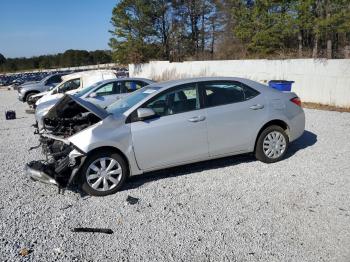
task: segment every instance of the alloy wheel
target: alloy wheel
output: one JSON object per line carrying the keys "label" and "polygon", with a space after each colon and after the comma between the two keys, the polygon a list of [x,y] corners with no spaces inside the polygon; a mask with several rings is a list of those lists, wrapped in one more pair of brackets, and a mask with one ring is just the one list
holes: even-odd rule
{"label": "alloy wheel", "polygon": [[266,135],[263,141],[263,151],[266,156],[271,159],[275,159],[280,157],[284,152],[286,149],[287,142],[283,134],[277,131],[272,131]]}
{"label": "alloy wheel", "polygon": [[108,157],[104,157],[96,160],[89,166],[86,172],[86,181],[88,182],[89,186],[98,191],[108,191],[116,187],[119,183],[122,177],[122,168],[118,161],[112,158]]}

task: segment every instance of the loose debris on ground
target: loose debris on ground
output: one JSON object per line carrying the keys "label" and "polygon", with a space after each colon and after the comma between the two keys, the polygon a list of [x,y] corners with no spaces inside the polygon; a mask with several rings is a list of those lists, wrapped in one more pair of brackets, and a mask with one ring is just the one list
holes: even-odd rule
{"label": "loose debris on ground", "polygon": [[[280,261],[350,261],[350,118],[350,114],[306,109],[306,131],[303,137],[290,146],[287,158],[279,163],[268,165],[256,161],[250,155],[223,158],[152,173],[132,178],[123,190],[114,195],[101,198],[81,196],[80,192],[67,190],[64,195],[56,193],[58,188],[30,181],[22,170],[26,162],[43,158],[38,148],[28,152],[29,148],[38,144],[38,138],[33,135],[33,116],[25,113],[26,105],[17,101],[16,91],[0,91],[0,257],[0,261],[86,261]],[[111,229],[114,234],[84,233],[72,232],[72,228],[87,227]],[[15,108],[17,115],[17,120],[6,121],[4,111]],[[127,197],[140,198],[136,205],[128,204]],[[19,252],[25,247],[28,252]]]}

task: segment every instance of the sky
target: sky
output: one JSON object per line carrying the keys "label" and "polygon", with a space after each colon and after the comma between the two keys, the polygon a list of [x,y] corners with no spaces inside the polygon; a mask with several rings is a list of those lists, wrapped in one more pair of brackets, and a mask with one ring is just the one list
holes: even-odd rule
{"label": "sky", "polygon": [[110,22],[112,11],[118,0],[0,0],[0,51],[6,58],[21,57],[28,57],[40,55],[61,53],[68,49],[92,50],[103,49],[109,49],[108,42],[111,35],[108,31],[112,29]]}

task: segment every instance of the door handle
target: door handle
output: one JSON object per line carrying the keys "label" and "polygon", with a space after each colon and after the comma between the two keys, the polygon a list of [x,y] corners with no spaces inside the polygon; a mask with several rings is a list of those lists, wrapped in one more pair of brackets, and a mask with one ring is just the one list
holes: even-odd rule
{"label": "door handle", "polygon": [[264,105],[259,104],[255,104],[257,105],[250,106],[250,109],[255,110],[263,109],[264,107]]}
{"label": "door handle", "polygon": [[194,116],[196,117],[189,118],[188,121],[193,122],[198,122],[203,121],[207,118],[204,116]]}

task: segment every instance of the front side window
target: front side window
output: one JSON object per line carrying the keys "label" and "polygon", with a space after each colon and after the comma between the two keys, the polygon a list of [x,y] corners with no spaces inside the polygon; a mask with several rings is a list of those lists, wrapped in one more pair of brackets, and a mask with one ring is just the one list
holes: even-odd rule
{"label": "front side window", "polygon": [[182,113],[195,110],[200,108],[199,98],[198,91],[196,84],[190,84],[165,93],[157,97],[142,107],[152,108],[158,116],[164,116]]}
{"label": "front side window", "polygon": [[205,103],[206,106],[209,107],[222,105],[234,103],[241,102],[248,100],[258,95],[259,92],[239,82],[231,81],[219,81],[215,82],[208,82],[202,83],[202,88],[204,89]]}
{"label": "front side window", "polygon": [[61,86],[60,85],[59,92],[62,93],[73,90],[77,89],[80,85],[80,80],[79,78],[77,79],[73,79],[66,82]]}
{"label": "front side window", "polygon": [[76,78],[78,79],[73,79],[62,83],[54,89],[53,94],[62,93],[72,90],[77,89],[80,85],[80,78]]}
{"label": "front side window", "polygon": [[95,93],[96,93],[97,96],[105,96],[115,94],[114,87],[114,83],[112,82],[113,83],[109,83],[105,85],[104,85],[98,89],[97,89]]}

